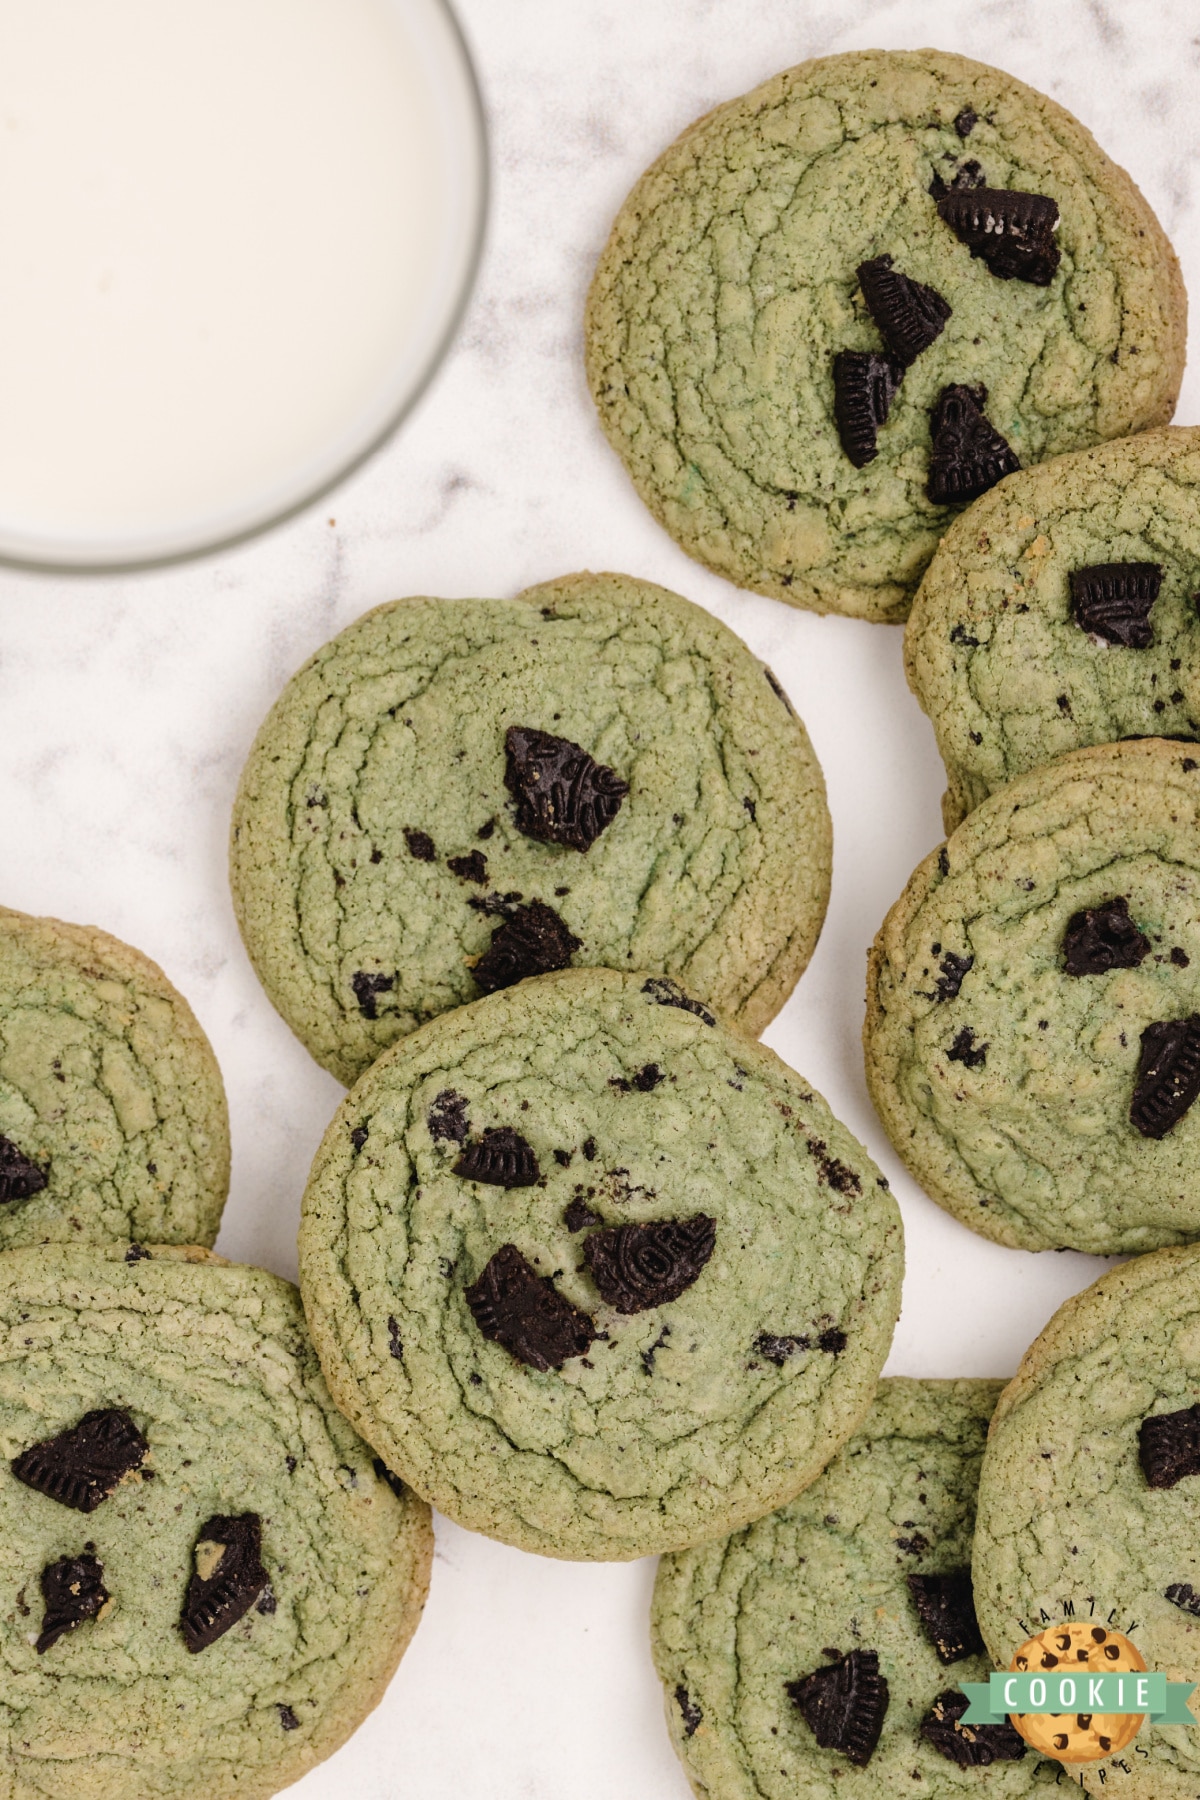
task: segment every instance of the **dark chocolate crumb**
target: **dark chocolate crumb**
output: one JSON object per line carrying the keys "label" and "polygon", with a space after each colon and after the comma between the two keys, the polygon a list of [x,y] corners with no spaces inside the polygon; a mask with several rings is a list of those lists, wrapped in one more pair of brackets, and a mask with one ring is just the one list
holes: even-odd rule
{"label": "dark chocolate crumb", "polygon": [[946,1054],[948,1060],[960,1062],[967,1068],[975,1068],[984,1066],[990,1043],[976,1045],[974,1029],[965,1025],[958,1033]]}
{"label": "dark chocolate crumb", "polygon": [[653,1375],[656,1356],[659,1350],[665,1346],[670,1334],[670,1326],[664,1323],[655,1342],[642,1352],[640,1358],[645,1373],[648,1378]]}
{"label": "dark chocolate crumb", "polygon": [[356,1155],[361,1152],[369,1136],[369,1127],[365,1125],[359,1125],[350,1131],[350,1139],[353,1151]]}
{"label": "dark chocolate crumb", "polygon": [[1096,907],[1076,912],[1069,920],[1063,941],[1066,974],[1079,977],[1105,973],[1111,970],[1138,967],[1150,950],[1150,943],[1129,915],[1127,897],[1117,896]]}
{"label": "dark chocolate crumb", "polygon": [[84,1554],[77,1557],[67,1557],[46,1566],[41,1574],[41,1587],[45,1608],[42,1629],[34,1647],[38,1655],[44,1654],[67,1633],[98,1614],[110,1597],[103,1583],[103,1567],[93,1554]]}
{"label": "dark chocolate crumb", "polygon": [[403,827],[403,834],[410,855],[419,861],[432,862],[436,859],[436,848],[433,840],[426,832],[410,827]]}
{"label": "dark chocolate crumb", "polygon": [[797,1335],[776,1335],[763,1332],[754,1339],[753,1352],[780,1367],[792,1356],[810,1348],[810,1340],[807,1336]]}
{"label": "dark chocolate crumb", "polygon": [[939,849],[938,856],[938,865],[939,873],[944,877],[948,876],[950,872],[950,866],[948,853],[944,845]]}
{"label": "dark chocolate crumb", "polygon": [[260,1596],[255,1607],[256,1612],[264,1616],[271,1616],[277,1611],[278,1601],[269,1583]]}
{"label": "dark chocolate crumb", "polygon": [[629,1079],[616,1077],[610,1079],[609,1085],[624,1093],[635,1091],[646,1093],[651,1091],[665,1079],[664,1071],[655,1063],[647,1063]]}
{"label": "dark chocolate crumb", "polygon": [[394,1359],[403,1362],[404,1354],[403,1342],[400,1336],[398,1322],[393,1314],[388,1316],[389,1352]]}
{"label": "dark chocolate crumb", "polygon": [[140,1468],[150,1448],[147,1441],[124,1409],[98,1409],[85,1414],[73,1428],[32,1445],[13,1460],[11,1467],[18,1480],[54,1501],[87,1514],[107,1499],[126,1476]]}
{"label": "dark chocolate crumb", "polygon": [[1021,1760],[1026,1752],[1026,1743],[1007,1719],[998,1724],[963,1727],[960,1722],[968,1707],[968,1698],[958,1690],[946,1690],[936,1698],[919,1728],[920,1735],[939,1754],[962,1767],[986,1767],[997,1761]]}
{"label": "dark chocolate crumb", "polygon": [[281,1703],[277,1703],[281,1726],[284,1731],[292,1731],[299,1728],[300,1722],[291,1706]]}
{"label": "dark chocolate crumb", "polygon": [[947,1666],[966,1657],[984,1653],[984,1646],[976,1617],[970,1568],[963,1568],[940,1574],[909,1574],[907,1584],[920,1621],[941,1662]]}
{"label": "dark chocolate crumb", "polygon": [[1151,1415],[1143,1420],[1139,1428],[1139,1460],[1148,1485],[1158,1489],[1173,1487],[1184,1478],[1200,1474],[1200,1404],[1174,1412]]}
{"label": "dark chocolate crumb", "polygon": [[541,1171],[535,1151],[525,1138],[509,1127],[486,1128],[481,1140],[468,1146],[453,1166],[453,1172],[464,1179],[508,1189],[533,1186],[541,1179]]}
{"label": "dark chocolate crumb", "polygon": [[939,965],[940,975],[935,984],[935,990],[922,993],[920,997],[929,998],[940,1004],[956,998],[960,991],[965,976],[973,968],[974,956],[961,957],[949,951],[944,954]]}
{"label": "dark chocolate crumb", "polygon": [[581,941],[572,934],[560,916],[543,902],[535,899],[524,906],[516,908],[504,924],[497,929],[487,951],[479,958],[473,970],[475,982],[485,994],[509,987],[530,976],[556,971],[569,965],[573,953],[582,947]]}
{"label": "dark chocolate crumb", "polygon": [[915,1531],[910,1537],[897,1537],[896,1542],[898,1548],[908,1555],[919,1556],[923,1555],[930,1547],[930,1540],[919,1531]]}
{"label": "dark chocolate crumb", "polygon": [[[196,1564],[188,1583],[179,1625],[187,1651],[196,1654],[209,1647],[244,1617],[270,1582],[261,1560],[261,1518],[254,1512],[237,1515],[214,1515],[201,1526],[196,1543]],[[210,1564],[207,1546],[215,1546],[223,1550],[219,1558]]]}
{"label": "dark chocolate crumb", "polygon": [[786,1693],[803,1716],[820,1747],[841,1752],[853,1765],[867,1766],[877,1746],[889,1702],[888,1682],[880,1673],[877,1651],[855,1649],[833,1663],[784,1685]]}
{"label": "dark chocolate crumb", "polygon": [[515,822],[522,834],[539,842],[559,844],[585,853],[615,818],[630,787],[614,770],[596,762],[586,750],[569,740],[531,728],[511,726],[505,736],[506,762],[505,785],[516,801]]}
{"label": "dark chocolate crumb", "polygon": [[965,140],[971,133],[978,121],[978,115],[972,107],[966,106],[960,110],[953,121],[955,130],[960,138]]}
{"label": "dark chocolate crumb", "polygon": [[788,696],[772,670],[764,664],[764,674],[767,681],[792,717],[796,716],[794,708]]}
{"label": "dark chocolate crumb", "polygon": [[1171,949],[1169,957],[1170,962],[1177,967],[1184,968],[1190,966],[1190,959],[1186,953],[1181,947],[1176,946]]}
{"label": "dark chocolate crumb", "polygon": [[378,1018],[377,1000],[379,996],[395,988],[396,974],[388,975],[358,971],[352,975],[350,984],[362,1016],[372,1021]]}
{"label": "dark chocolate crumb", "polygon": [[487,858],[484,853],[478,850],[473,850],[468,853],[448,858],[447,866],[454,875],[460,879],[484,886],[489,880]]}
{"label": "dark chocolate crumb", "polygon": [[756,822],[756,803],[750,796],[744,796],[742,803],[744,808],[750,816],[752,822]]}
{"label": "dark chocolate crumb", "polygon": [[981,640],[969,634],[963,624],[959,623],[954,626],[949,635],[951,642],[964,647],[978,647]]}
{"label": "dark chocolate crumb", "polygon": [[447,1141],[461,1145],[465,1143],[469,1133],[468,1104],[464,1096],[451,1089],[444,1089],[437,1094],[427,1114],[427,1124],[431,1137],[436,1141]]}
{"label": "dark chocolate crumb", "polygon": [[826,1143],[818,1138],[806,1139],[806,1146],[817,1167],[818,1181],[845,1195],[861,1193],[861,1179],[849,1166],[829,1155]]}
{"label": "dark chocolate crumb", "polygon": [[573,1154],[572,1152],[564,1149],[556,1148],[553,1153],[556,1163],[563,1168],[569,1167],[571,1163]]}
{"label": "dark chocolate crumb", "polygon": [[1200,1093],[1200,1014],[1193,1014],[1184,1019],[1151,1023],[1142,1032],[1140,1057],[1130,1109],[1130,1121],[1142,1136],[1160,1140],[1183,1118]]}
{"label": "dark chocolate crumb", "polygon": [[131,1243],[125,1254],[124,1259],[126,1263],[131,1264],[150,1259],[151,1253],[138,1243]]}
{"label": "dark chocolate crumb", "polygon": [[680,1683],[675,1690],[675,1697],[683,1719],[685,1737],[692,1737],[702,1721],[703,1717],[701,1709],[690,1700],[688,1690]]}
{"label": "dark chocolate crumb", "polygon": [[483,1336],[500,1344],[514,1357],[540,1372],[560,1368],[568,1358],[584,1356],[597,1336],[591,1319],[556,1291],[550,1278],[540,1277],[514,1244],[505,1244],[493,1255],[476,1282],[465,1290],[465,1299]]}
{"label": "dark chocolate crumb", "polygon": [[581,1196],[577,1195],[568,1205],[563,1214],[563,1220],[569,1231],[573,1233],[602,1224],[602,1218],[592,1210]]}
{"label": "dark chocolate crumb", "polygon": [[494,835],[497,821],[495,815],[476,831],[476,838],[481,841],[487,841]]}
{"label": "dark chocolate crumb", "polygon": [[28,1157],[6,1136],[0,1135],[0,1204],[22,1201],[45,1189],[49,1179],[49,1166],[39,1164]]}
{"label": "dark chocolate crumb", "polygon": [[[373,1469],[376,1477],[385,1482],[398,1499],[404,1499],[407,1492],[404,1482],[379,1458],[374,1458],[373,1463]],[[478,1377],[472,1378],[478,1382]]]}
{"label": "dark chocolate crumb", "polygon": [[584,1260],[604,1301],[623,1314],[634,1314],[674,1300],[695,1282],[715,1250],[716,1221],[707,1215],[698,1214],[686,1219],[666,1219],[599,1230],[584,1244]]}
{"label": "dark chocolate crumb", "polygon": [[1164,1596],[1170,1603],[1194,1616],[1200,1616],[1200,1596],[1190,1583],[1176,1583],[1166,1588]]}
{"label": "dark chocolate crumb", "polygon": [[584,1142],[582,1146],[582,1152],[586,1160],[590,1161],[595,1160],[597,1153],[597,1146],[594,1137],[589,1136]]}
{"label": "dark chocolate crumb", "polygon": [[648,995],[654,1003],[686,1011],[701,1019],[707,1025],[714,1028],[716,1022],[713,1014],[698,1001],[690,997],[673,981],[665,977],[652,977],[643,986],[642,993]]}

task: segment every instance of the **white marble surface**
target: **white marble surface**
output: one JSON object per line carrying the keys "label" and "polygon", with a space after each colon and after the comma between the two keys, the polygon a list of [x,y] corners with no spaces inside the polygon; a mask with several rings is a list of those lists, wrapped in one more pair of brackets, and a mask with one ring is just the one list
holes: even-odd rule
{"label": "white marble surface", "polygon": [[[1075,1255],[1028,1256],[985,1244],[946,1218],[904,1177],[865,1098],[858,1047],[866,944],[916,861],[938,840],[941,773],[929,729],[903,684],[898,630],[809,616],[736,591],[688,561],[645,514],[597,429],[580,371],[580,313],[589,272],[617,205],[640,171],[693,116],[798,59],[847,48],[935,44],[1004,66],[1067,104],[1141,184],[1176,244],[1192,289],[1200,292],[1200,188],[1195,179],[1200,13],[1190,0],[480,0],[458,0],[489,108],[494,202],[481,281],[452,355],[402,434],[330,499],[272,535],[212,561],[132,578],[63,580],[0,571],[0,898],[7,905],[100,924],[151,953],[191,998],[221,1058],[232,1106],[235,1175],[220,1249],[292,1275],[299,1200],[309,1159],[339,1094],[269,1009],[240,947],[227,892],[224,837],[238,771],[259,721],[287,675],[320,643],[370,605],[402,593],[503,594],[574,567],[622,568],[669,585],[713,609],[772,663],[806,719],[827,773],[836,834],[833,903],[816,960],[767,1040],[815,1081],[892,1177],[905,1214],[910,1272],[890,1370],[918,1374],[1005,1374],[1060,1300],[1090,1281],[1102,1265]],[[305,1800],[612,1800],[613,1795],[683,1800],[688,1790],[668,1745],[644,1632],[652,1566],[566,1566],[498,1547],[442,1523],[428,1614],[384,1704],[343,1751],[293,1790]],[[1177,419],[1200,418],[1200,387],[1190,374]]]}

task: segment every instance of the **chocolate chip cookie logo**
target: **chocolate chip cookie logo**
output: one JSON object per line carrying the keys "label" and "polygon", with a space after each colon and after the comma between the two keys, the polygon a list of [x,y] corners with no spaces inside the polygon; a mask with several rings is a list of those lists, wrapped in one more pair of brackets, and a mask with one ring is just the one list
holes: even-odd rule
{"label": "chocolate chip cookie logo", "polygon": [[998,1725],[1006,1714],[1021,1737],[1039,1753],[1063,1763],[1091,1763],[1119,1753],[1130,1744],[1147,1721],[1189,1725],[1197,1723],[1187,1704],[1196,1684],[1169,1682],[1164,1674],[1150,1671],[1133,1641],[1117,1630],[1088,1621],[1065,1621],[1027,1640],[1015,1653],[1008,1672],[994,1672],[987,1683],[963,1683],[969,1702],[962,1725]]}

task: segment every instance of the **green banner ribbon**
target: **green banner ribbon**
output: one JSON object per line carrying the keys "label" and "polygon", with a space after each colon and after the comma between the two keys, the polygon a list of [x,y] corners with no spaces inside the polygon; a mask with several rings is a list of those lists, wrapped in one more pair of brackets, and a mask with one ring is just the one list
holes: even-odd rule
{"label": "green banner ribbon", "polygon": [[997,1724],[1010,1714],[1147,1714],[1156,1722],[1190,1725],[1200,1723],[1186,1705],[1197,1684],[1169,1682],[1162,1672],[1121,1671],[1097,1673],[1056,1670],[1042,1673],[993,1672],[987,1683],[963,1683],[963,1690],[970,1702],[961,1724]]}

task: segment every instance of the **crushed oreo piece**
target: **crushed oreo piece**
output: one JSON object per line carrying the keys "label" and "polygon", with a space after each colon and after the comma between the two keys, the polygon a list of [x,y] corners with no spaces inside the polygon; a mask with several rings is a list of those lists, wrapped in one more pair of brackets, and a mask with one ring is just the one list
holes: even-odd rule
{"label": "crushed oreo piece", "polygon": [[253,1511],[238,1516],[214,1515],[200,1529],[194,1552],[195,1565],[188,1583],[179,1626],[188,1652],[197,1653],[207,1649],[245,1616],[269,1584],[269,1576],[261,1561],[261,1518]]}
{"label": "crushed oreo piece", "polygon": [[941,1662],[947,1666],[968,1656],[984,1653],[984,1646],[976,1617],[970,1568],[965,1568],[942,1574],[909,1574],[907,1584],[920,1621]]}
{"label": "crushed oreo piece", "polygon": [[622,1092],[638,1091],[643,1093],[652,1091],[666,1078],[663,1070],[656,1063],[647,1063],[630,1078],[615,1077],[610,1080],[610,1085]]}
{"label": "crushed oreo piece", "polygon": [[690,1700],[688,1691],[682,1683],[675,1688],[675,1697],[683,1721],[685,1737],[692,1737],[704,1718],[699,1706]]}
{"label": "crushed oreo piece", "polygon": [[17,1456],[11,1464],[15,1478],[54,1501],[84,1513],[94,1512],[128,1474],[139,1468],[150,1450],[147,1442],[127,1412],[116,1408],[90,1411],[72,1429],[35,1444]]}
{"label": "crushed oreo piece", "polygon": [[407,1490],[401,1478],[394,1474],[380,1458],[374,1458],[373,1463],[373,1469],[376,1476],[386,1484],[398,1499],[406,1498]]}
{"label": "crushed oreo piece", "polygon": [[889,351],[902,367],[907,367],[934,342],[943,330],[952,310],[949,304],[938,291],[894,269],[890,255],[882,255],[858,265],[857,275],[866,305]]}
{"label": "crushed oreo piece", "polygon": [[468,853],[448,858],[447,867],[459,879],[485,886],[489,879],[487,858],[485,854],[477,849]]}
{"label": "crushed oreo piece", "polygon": [[464,1179],[511,1189],[536,1185],[542,1176],[536,1153],[526,1139],[510,1127],[493,1127],[485,1130],[481,1141],[468,1145],[453,1167],[453,1172]]}
{"label": "crushed oreo piece", "polygon": [[353,1151],[355,1155],[359,1154],[367,1142],[369,1135],[369,1128],[365,1125],[361,1125],[352,1129],[350,1133],[350,1139]]}
{"label": "crushed oreo piece", "polygon": [[28,1157],[6,1136],[0,1135],[0,1204],[24,1201],[46,1188],[49,1178],[48,1166],[38,1164]]}
{"label": "crushed oreo piece", "polygon": [[919,1727],[919,1733],[940,1755],[962,1767],[986,1767],[997,1761],[1021,1760],[1028,1746],[1008,1720],[996,1724],[963,1726],[960,1722],[970,1705],[966,1695],[956,1690],[946,1690],[937,1697]]}
{"label": "crushed oreo piece", "polygon": [[978,121],[978,116],[975,110],[968,105],[960,110],[953,122],[955,130],[959,137],[964,140],[968,137]]}
{"label": "crushed oreo piece", "polygon": [[1060,264],[1060,252],[1054,236],[1059,222],[1059,209],[1054,199],[1038,194],[984,187],[951,189],[937,199],[937,211],[956,236],[1000,279],[1019,279],[1041,286],[1048,286]]}
{"label": "crushed oreo piece", "polygon": [[786,692],[770,667],[764,664],[763,669],[766,680],[783,704],[786,710],[792,717],[796,717],[795,710]]}
{"label": "crushed oreo piece", "polygon": [[939,965],[940,975],[936,981],[934,990],[922,996],[941,1004],[957,997],[966,974],[973,968],[974,956],[961,957],[952,952],[946,952]]}
{"label": "crushed oreo piece", "polygon": [[1190,1583],[1174,1583],[1165,1590],[1164,1596],[1170,1603],[1194,1616],[1200,1616],[1200,1596]]}
{"label": "crushed oreo piece", "polygon": [[1151,948],[1149,940],[1139,929],[1129,915],[1127,897],[1118,896],[1096,907],[1079,911],[1070,917],[1063,940],[1066,974],[1080,977],[1139,966]]}
{"label": "crushed oreo piece", "polygon": [[1161,589],[1164,568],[1158,564],[1129,562],[1091,565],[1071,570],[1068,576],[1073,617],[1082,630],[1119,647],[1143,649],[1151,646],[1154,637],[1149,615]]}
{"label": "crushed oreo piece", "polygon": [[431,1137],[436,1141],[444,1141],[465,1144],[469,1131],[469,1124],[466,1098],[452,1089],[443,1089],[436,1095],[427,1115],[427,1124]]}
{"label": "crushed oreo piece", "polygon": [[1160,1489],[1172,1487],[1184,1478],[1200,1474],[1200,1404],[1176,1412],[1147,1416],[1139,1426],[1139,1460],[1148,1485]]}
{"label": "crushed oreo piece", "polygon": [[928,191],[937,201],[949,193],[969,192],[986,186],[986,177],[980,164],[975,158],[962,161],[948,185],[936,171],[929,185]]}
{"label": "crushed oreo piece", "polygon": [[403,827],[403,834],[410,855],[419,861],[432,862],[436,860],[436,848],[433,840],[427,833],[411,827]]}
{"label": "crushed oreo piece", "polygon": [[716,1221],[707,1215],[699,1214],[683,1220],[669,1219],[597,1230],[584,1244],[584,1260],[605,1302],[623,1314],[634,1314],[674,1300],[696,1281],[715,1249]]}
{"label": "crushed oreo piece", "polygon": [[299,1728],[300,1721],[291,1706],[283,1703],[277,1703],[277,1709],[279,1713],[281,1728],[286,1731],[293,1731]]}
{"label": "crushed oreo piece", "polygon": [[516,907],[503,925],[498,928],[487,951],[480,957],[473,970],[474,980],[485,994],[509,987],[528,977],[559,970],[569,966],[572,954],[582,947],[582,942],[572,934],[560,916],[543,902],[535,899],[523,906]]}
{"label": "crushed oreo piece", "polygon": [[846,1347],[848,1340],[846,1333],[838,1327],[830,1327],[823,1330],[817,1338],[817,1346],[824,1354],[839,1355]]}
{"label": "crushed oreo piece", "polygon": [[853,1169],[829,1154],[828,1147],[824,1141],[816,1138],[808,1138],[806,1146],[817,1167],[818,1181],[845,1195],[861,1193],[861,1179]]}
{"label": "crushed oreo piece", "polygon": [[510,727],[505,736],[506,760],[505,785],[516,801],[515,821],[519,831],[536,841],[563,845],[585,853],[615,818],[630,787],[612,769],[596,762],[586,750],[571,741],[533,728]]}
{"label": "crushed oreo piece", "polygon": [[931,412],[932,446],[928,471],[927,490],[929,498],[938,505],[961,504],[978,497],[1021,466],[1015,452],[982,411],[987,389],[954,384],[943,388]]}
{"label": "crushed oreo piece", "polygon": [[377,1000],[380,995],[395,989],[396,975],[358,971],[352,975],[350,984],[362,1016],[373,1021],[378,1018]]}
{"label": "crushed oreo piece", "polygon": [[1149,1024],[1142,1032],[1140,1057],[1130,1109],[1130,1121],[1142,1136],[1160,1140],[1182,1119],[1200,1093],[1200,1013],[1183,1019]]}
{"label": "crushed oreo piece", "polygon": [[967,1068],[975,1068],[983,1066],[986,1062],[986,1053],[990,1047],[990,1043],[976,1044],[974,1029],[965,1025],[957,1034],[952,1044],[945,1053],[948,1060],[960,1062]]}
{"label": "crushed oreo piece", "polygon": [[831,1664],[785,1684],[785,1691],[806,1721],[820,1747],[843,1753],[852,1764],[862,1767],[868,1764],[877,1746],[889,1700],[888,1682],[880,1673],[877,1651],[855,1649]]}
{"label": "crushed oreo piece", "polygon": [[465,1289],[465,1298],[482,1336],[498,1343],[518,1360],[539,1371],[559,1370],[567,1359],[585,1355],[597,1336],[591,1319],[558,1292],[549,1277],[541,1277],[514,1244],[505,1244],[493,1255],[475,1283]]}
{"label": "crushed oreo piece", "polygon": [[708,1026],[715,1027],[716,1021],[714,1015],[698,1001],[690,997],[671,979],[664,977],[653,977],[645,982],[641,991],[650,997],[654,1003],[677,1008],[689,1012],[698,1017]]}
{"label": "crushed oreo piece", "polygon": [[64,1635],[98,1614],[110,1598],[103,1582],[103,1567],[94,1555],[86,1553],[76,1557],[68,1557],[47,1565],[41,1574],[41,1587],[45,1608],[42,1628],[35,1646],[38,1655],[44,1654]]}
{"label": "crushed oreo piece", "polygon": [[576,1195],[564,1210],[563,1221],[570,1233],[575,1233],[602,1224],[602,1218],[592,1210],[580,1195]]}
{"label": "crushed oreo piece", "polygon": [[404,1350],[398,1322],[394,1315],[389,1314],[388,1318],[389,1348],[389,1354],[396,1360],[404,1362]]}
{"label": "crushed oreo piece", "polygon": [[124,1256],[124,1261],[128,1264],[135,1264],[142,1260],[151,1260],[151,1253],[141,1245],[136,1243],[131,1243]]}
{"label": "crushed oreo piece", "polygon": [[791,1356],[810,1349],[810,1338],[802,1335],[776,1335],[763,1332],[754,1339],[753,1349],[756,1354],[778,1366],[782,1366]]}
{"label": "crushed oreo piece", "polygon": [[840,441],[847,458],[857,468],[864,467],[877,456],[877,432],[887,419],[891,403],[903,376],[903,368],[894,358],[872,351],[839,351],[833,358],[834,415]]}

